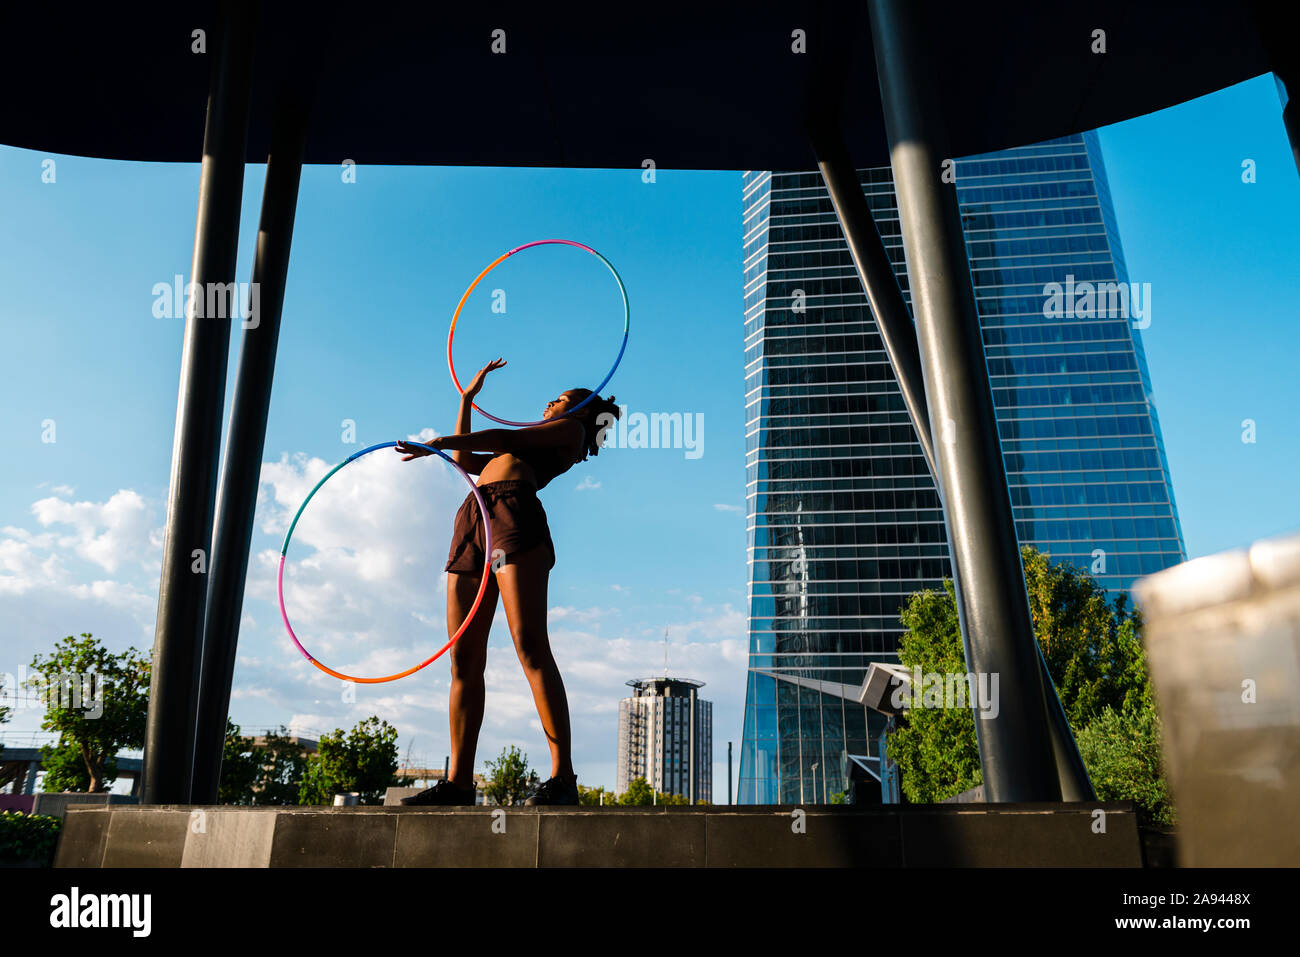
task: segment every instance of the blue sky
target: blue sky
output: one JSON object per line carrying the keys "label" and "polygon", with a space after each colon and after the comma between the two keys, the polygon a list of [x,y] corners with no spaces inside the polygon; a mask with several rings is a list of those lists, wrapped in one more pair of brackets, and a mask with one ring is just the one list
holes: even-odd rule
{"label": "blue sky", "polygon": [[[700,450],[607,448],[542,491],[559,557],[549,592],[551,641],[570,693],[577,770],[584,784],[614,784],[617,702],[628,679],[663,671],[665,627],[669,630],[669,673],[701,679],[714,706],[715,801],[724,799],[727,742],[740,736],[746,653],[740,172],[661,172],[648,184],[638,171],[361,167],[347,184],[335,166],[304,170],[231,714],[246,729],[288,724],[307,733],[350,726],[373,712],[398,727],[403,754],[439,766],[448,749],[445,660],[397,683],[357,687],[355,703],[301,657],[284,635],[274,600],[274,563],[288,518],[325,468],[367,444],[453,428],[456,400],[444,358],[451,311],[477,273],[507,249],[540,238],[571,238],[596,248],[617,266],[631,299],[631,339],[623,362],[607,389],[633,412],[681,412],[704,424]],[[14,673],[63,635],[92,631],[114,650],[151,647],[184,320],[155,317],[153,285],[190,273],[198,165],[128,164],[0,148],[4,225],[0,232],[0,331],[6,344],[0,422],[6,457],[0,476],[0,671]],[[1271,76],[1100,131],[1131,281],[1152,284],[1152,323],[1143,335],[1189,555],[1205,555],[1300,527],[1293,477],[1299,464],[1296,304],[1300,294],[1300,189]],[[365,673],[400,670],[428,656],[445,635],[439,578],[462,483],[437,462],[374,454],[349,467],[319,493],[296,532],[285,594],[303,644],[333,667]],[[559,390],[600,381],[616,354],[623,320],[616,284],[598,260],[571,248],[541,247],[510,258],[476,289],[459,321],[455,356],[462,379],[499,354],[510,364],[490,378],[480,404],[502,418],[533,419]],[[545,776],[545,740],[501,615],[490,645],[487,706],[478,763],[517,743]],[[238,279],[249,280],[264,166],[247,167]],[[40,714],[20,708],[5,732],[35,731]],[[239,350],[238,329],[231,346],[228,404]],[[1242,160],[1255,160],[1257,182],[1242,183]],[[1240,441],[1245,418],[1256,421],[1257,442]],[[491,312],[494,288],[506,293],[506,314]],[[42,183],[42,161],[54,159],[55,183]]]}

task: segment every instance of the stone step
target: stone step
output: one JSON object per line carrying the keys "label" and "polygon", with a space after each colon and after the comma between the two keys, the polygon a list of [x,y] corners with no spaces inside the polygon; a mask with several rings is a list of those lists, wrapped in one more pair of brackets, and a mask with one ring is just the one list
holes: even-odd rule
{"label": "stone step", "polygon": [[56,856],[55,867],[551,867],[555,866],[874,867],[1142,867],[1142,856],[1135,813],[1130,801],[1066,804],[847,806],[488,807],[259,807],[217,806],[69,807]]}

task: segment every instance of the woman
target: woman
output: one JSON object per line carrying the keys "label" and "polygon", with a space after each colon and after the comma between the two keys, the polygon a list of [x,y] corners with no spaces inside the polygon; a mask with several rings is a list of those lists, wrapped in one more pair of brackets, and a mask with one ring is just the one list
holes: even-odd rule
{"label": "woman", "polygon": [[[478,488],[489,509],[493,543],[491,574],[479,611],[451,650],[450,722],[452,749],[448,779],[401,802],[410,805],[475,804],[473,762],[484,709],[484,675],[488,637],[500,595],[518,655],[530,685],[551,752],[552,775],[525,804],[579,804],[571,753],[570,723],[564,686],[549,645],[546,621],[548,575],[556,560],[545,512],[536,492],[576,463],[598,453],[602,428],[621,413],[612,399],[595,398],[572,416],[564,414],[592,393],[586,389],[571,389],[546,404],[543,424],[517,429],[490,429],[469,433],[472,405],[488,373],[507,364],[500,357],[480,370],[462,396],[454,435],[436,438],[427,445],[446,451],[468,473],[479,475]],[[457,513],[448,562],[447,625],[450,636],[462,625],[478,592],[485,560],[482,518],[472,491]],[[397,448],[406,461],[434,453],[420,445],[399,441]]]}

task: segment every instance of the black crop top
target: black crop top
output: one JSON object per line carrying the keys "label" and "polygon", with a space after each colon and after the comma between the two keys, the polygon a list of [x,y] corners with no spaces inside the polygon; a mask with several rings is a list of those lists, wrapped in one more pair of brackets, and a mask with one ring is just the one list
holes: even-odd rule
{"label": "black crop top", "polygon": [[[516,458],[520,459],[531,466],[537,478],[537,489],[540,490],[556,477],[566,471],[574,464],[565,450],[559,449],[538,449],[514,453]],[[579,424],[583,429],[583,440],[585,444],[585,428],[579,420]]]}

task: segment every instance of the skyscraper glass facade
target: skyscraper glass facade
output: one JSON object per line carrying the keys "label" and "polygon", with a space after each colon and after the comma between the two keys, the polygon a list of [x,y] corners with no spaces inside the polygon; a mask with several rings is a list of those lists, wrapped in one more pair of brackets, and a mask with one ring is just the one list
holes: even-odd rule
{"label": "skyscraper glass facade", "polygon": [[[750,657],[737,800],[741,803],[821,803],[843,788],[846,755],[877,757],[881,717],[851,699],[871,661],[896,661],[900,608],[917,589],[938,588],[951,571],[940,503],[820,174],[747,172],[743,178]],[[1150,315],[1150,297],[1140,285],[1132,296],[1097,138],[1092,132],[956,161],[956,185],[1019,540],[1087,570],[1112,593],[1128,589],[1134,579],[1186,559],[1140,333]],[[891,172],[887,166],[857,172],[909,305],[908,286]]]}

